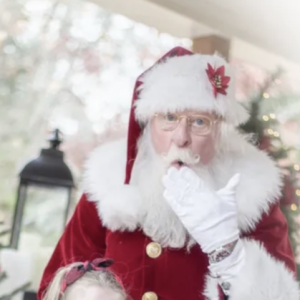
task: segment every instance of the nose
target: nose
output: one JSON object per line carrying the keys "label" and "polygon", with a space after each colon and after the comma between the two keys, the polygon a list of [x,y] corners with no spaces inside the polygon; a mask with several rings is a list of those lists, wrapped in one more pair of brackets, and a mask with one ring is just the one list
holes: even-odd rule
{"label": "nose", "polygon": [[189,146],[191,143],[191,136],[187,119],[186,118],[182,118],[179,123],[175,130],[173,131],[172,142],[179,148],[183,148]]}

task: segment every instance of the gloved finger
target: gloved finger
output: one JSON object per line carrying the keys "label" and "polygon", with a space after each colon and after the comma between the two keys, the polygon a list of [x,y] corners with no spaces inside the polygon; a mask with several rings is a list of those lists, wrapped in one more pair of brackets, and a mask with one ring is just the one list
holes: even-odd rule
{"label": "gloved finger", "polygon": [[164,186],[166,190],[168,190],[171,194],[175,195],[180,193],[183,188],[183,185],[178,182],[179,181],[175,182],[166,175],[164,175],[162,179],[163,186]]}
{"label": "gloved finger", "polygon": [[175,181],[178,179],[180,175],[179,174],[179,170],[176,168],[172,166],[172,167],[169,168],[166,175],[167,176],[172,180]]}
{"label": "gloved finger", "polygon": [[190,188],[190,183],[182,177],[180,176],[181,177],[177,178],[175,182],[174,182],[177,188],[177,189],[182,190],[186,190],[189,186]]}
{"label": "gloved finger", "polygon": [[168,192],[169,194],[176,195],[180,193],[180,187],[173,182],[166,174],[164,177],[163,175],[162,181],[163,185]]}
{"label": "gloved finger", "polygon": [[174,212],[177,212],[181,210],[181,206],[179,202],[177,200],[175,196],[174,198],[174,195],[167,190],[165,190],[163,194],[163,196],[171,208]]}
{"label": "gloved finger", "polygon": [[168,190],[164,190],[163,195],[163,196],[167,201],[168,202],[172,202],[174,201],[174,197],[172,193],[171,194]]}
{"label": "gloved finger", "polygon": [[240,181],[241,175],[238,173],[236,174],[230,179],[225,188],[228,190],[235,192],[238,185]]}
{"label": "gloved finger", "polygon": [[198,175],[191,169],[187,167],[183,167],[180,169],[180,173],[182,177],[183,178],[191,185],[197,185],[201,183],[202,181]]}
{"label": "gloved finger", "polygon": [[[239,175],[241,174],[235,174],[228,182],[226,186],[218,191],[217,192],[220,196],[233,195],[236,191],[236,189],[240,181],[241,176]],[[235,199],[235,197],[231,197],[229,198]]]}
{"label": "gloved finger", "polygon": [[165,188],[167,188],[171,189],[175,186],[175,182],[167,175],[164,175],[162,178],[162,182]]}
{"label": "gloved finger", "polygon": [[177,189],[185,188],[186,184],[187,186],[187,181],[183,178],[181,173],[176,168],[172,167],[171,167],[165,176],[165,181],[168,186],[169,187],[173,186],[174,189],[174,187]]}

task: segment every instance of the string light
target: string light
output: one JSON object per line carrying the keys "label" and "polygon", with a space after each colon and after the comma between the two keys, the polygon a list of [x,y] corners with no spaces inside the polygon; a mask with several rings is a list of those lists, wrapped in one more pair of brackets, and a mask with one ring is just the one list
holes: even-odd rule
{"label": "string light", "polygon": [[291,206],[291,210],[296,211],[297,209],[297,205],[296,204],[292,204]]}
{"label": "string light", "polygon": [[271,135],[275,132],[271,129],[268,129],[268,134]]}
{"label": "string light", "polygon": [[300,170],[300,168],[298,164],[295,164],[294,167],[295,170],[298,171]]}
{"label": "string light", "polygon": [[300,196],[300,190],[298,188],[295,193],[296,193],[297,196]]}
{"label": "string light", "polygon": [[270,118],[266,115],[265,115],[261,118],[265,121],[268,121],[269,119]]}
{"label": "string light", "polygon": [[263,97],[267,99],[271,96],[267,93],[263,93]]}
{"label": "string light", "polygon": [[276,131],[274,131],[273,134],[275,137],[279,137],[281,135]]}
{"label": "string light", "polygon": [[272,113],[269,115],[271,119],[276,119],[276,115],[273,113]]}

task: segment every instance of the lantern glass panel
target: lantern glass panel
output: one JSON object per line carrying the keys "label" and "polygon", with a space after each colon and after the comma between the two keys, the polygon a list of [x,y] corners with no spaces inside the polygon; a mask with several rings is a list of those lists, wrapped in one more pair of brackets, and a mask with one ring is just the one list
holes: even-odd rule
{"label": "lantern glass panel", "polygon": [[19,246],[20,249],[51,247],[55,245],[60,237],[64,227],[65,217],[68,201],[68,195],[69,191],[68,188],[48,187],[33,185],[28,185],[27,190],[26,197],[21,224]]}

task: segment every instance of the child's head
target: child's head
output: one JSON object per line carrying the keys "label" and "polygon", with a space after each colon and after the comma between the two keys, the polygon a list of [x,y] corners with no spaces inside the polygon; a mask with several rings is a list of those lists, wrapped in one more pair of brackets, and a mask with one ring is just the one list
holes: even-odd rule
{"label": "child's head", "polygon": [[112,260],[97,259],[92,262],[78,263],[74,263],[58,270],[47,290],[42,300],[126,300],[126,294],[120,282],[114,274],[107,269],[112,264]]}

